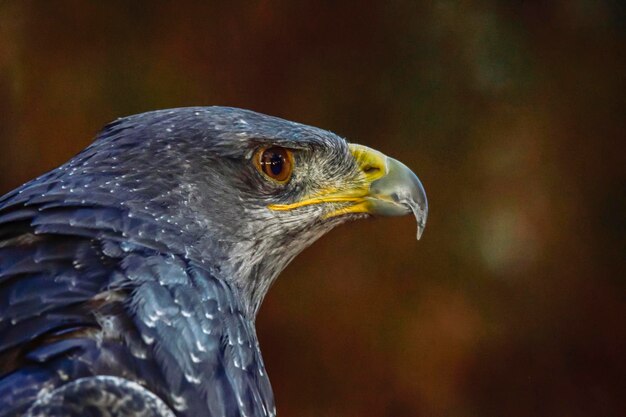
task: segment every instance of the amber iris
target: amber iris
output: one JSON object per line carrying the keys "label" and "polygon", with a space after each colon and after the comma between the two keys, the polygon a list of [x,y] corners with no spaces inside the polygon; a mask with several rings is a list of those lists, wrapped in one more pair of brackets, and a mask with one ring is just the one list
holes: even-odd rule
{"label": "amber iris", "polygon": [[258,169],[265,175],[271,179],[279,183],[285,183],[290,179],[293,168],[293,157],[291,151],[281,147],[273,147],[269,148],[260,149],[257,153],[255,160]]}

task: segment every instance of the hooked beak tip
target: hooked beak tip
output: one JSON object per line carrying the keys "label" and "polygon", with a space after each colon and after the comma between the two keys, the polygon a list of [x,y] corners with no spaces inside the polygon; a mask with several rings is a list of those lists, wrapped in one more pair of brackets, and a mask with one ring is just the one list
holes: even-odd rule
{"label": "hooked beak tip", "polygon": [[408,199],[403,202],[411,211],[415,217],[417,225],[417,240],[420,240],[422,236],[426,226],[426,222],[428,213],[428,206],[425,198],[422,204],[421,204],[412,199]]}
{"label": "hooked beak tip", "polygon": [[417,240],[420,240],[422,236],[425,229],[426,223],[426,215],[424,212],[420,213],[414,211],[414,214],[416,218],[417,224]]}

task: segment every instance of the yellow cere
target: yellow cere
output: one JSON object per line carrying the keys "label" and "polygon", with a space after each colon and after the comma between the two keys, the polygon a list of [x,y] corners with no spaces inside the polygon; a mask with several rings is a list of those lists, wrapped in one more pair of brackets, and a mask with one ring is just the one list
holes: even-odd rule
{"label": "yellow cere", "polygon": [[289,204],[272,204],[267,207],[275,211],[289,211],[300,207],[317,204],[332,203],[350,202],[355,204],[348,207],[342,208],[325,215],[325,218],[335,217],[343,214],[354,213],[365,213],[369,212],[369,203],[366,199],[369,193],[369,185],[374,181],[386,175],[387,171],[386,156],[380,152],[364,146],[350,143],[349,147],[352,154],[361,170],[364,180],[360,186],[345,189],[329,188],[308,197],[298,202]]}
{"label": "yellow cere", "polygon": [[350,150],[362,171],[365,175],[367,182],[370,183],[384,176],[388,173],[387,162],[386,164],[387,157],[382,153],[366,146],[355,144],[349,144]]}

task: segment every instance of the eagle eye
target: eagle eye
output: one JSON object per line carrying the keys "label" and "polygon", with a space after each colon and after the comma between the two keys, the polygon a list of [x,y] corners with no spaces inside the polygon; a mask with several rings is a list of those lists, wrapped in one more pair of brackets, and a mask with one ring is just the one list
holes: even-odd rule
{"label": "eagle eye", "polygon": [[291,177],[293,169],[293,156],[291,151],[281,147],[272,147],[268,148],[262,148],[257,151],[254,158],[255,165],[260,172],[274,181],[281,184],[287,183]]}

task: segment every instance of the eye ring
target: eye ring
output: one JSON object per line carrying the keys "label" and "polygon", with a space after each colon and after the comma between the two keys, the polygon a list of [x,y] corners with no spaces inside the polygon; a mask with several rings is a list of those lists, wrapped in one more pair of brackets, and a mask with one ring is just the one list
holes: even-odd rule
{"label": "eye ring", "polygon": [[282,147],[274,146],[275,147],[261,148],[256,151],[253,160],[258,171],[266,177],[279,184],[286,184],[290,179],[293,171],[294,163],[292,151]]}

